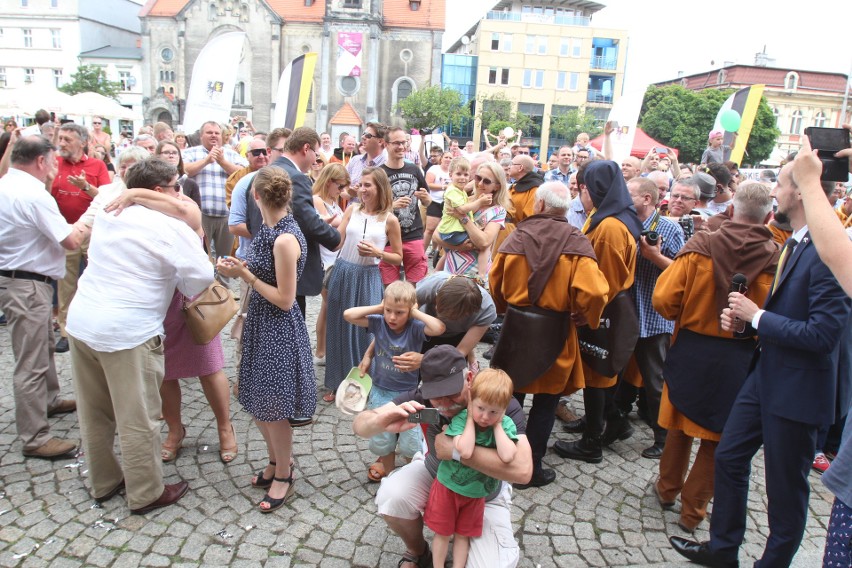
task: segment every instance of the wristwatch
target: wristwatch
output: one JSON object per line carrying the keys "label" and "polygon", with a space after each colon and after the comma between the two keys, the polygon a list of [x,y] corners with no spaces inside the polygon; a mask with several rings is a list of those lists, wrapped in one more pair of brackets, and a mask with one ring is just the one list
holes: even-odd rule
{"label": "wristwatch", "polygon": [[466,216],[459,220],[462,225],[466,225],[469,221],[469,217]]}

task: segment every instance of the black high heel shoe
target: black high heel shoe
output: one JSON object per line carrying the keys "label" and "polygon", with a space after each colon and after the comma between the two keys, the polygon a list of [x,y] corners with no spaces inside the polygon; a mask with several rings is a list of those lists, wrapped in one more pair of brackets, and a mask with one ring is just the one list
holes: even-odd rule
{"label": "black high heel shoe", "polygon": [[[291,475],[286,478],[280,478],[274,477],[273,480],[282,483],[289,483],[289,487],[284,497],[277,499],[270,497],[268,493],[264,496],[264,498],[258,505],[259,509],[261,513],[269,513],[281,508],[293,495],[295,491],[293,475],[291,470]],[[263,508],[259,506],[265,503],[269,503],[269,508]]]}
{"label": "black high heel shoe", "polygon": [[[257,472],[256,479],[252,480],[251,485],[258,488],[266,488],[270,487],[272,483],[274,478],[274,473],[272,478],[266,478],[263,476],[265,468]],[[276,462],[270,461],[268,465],[277,466]]]}

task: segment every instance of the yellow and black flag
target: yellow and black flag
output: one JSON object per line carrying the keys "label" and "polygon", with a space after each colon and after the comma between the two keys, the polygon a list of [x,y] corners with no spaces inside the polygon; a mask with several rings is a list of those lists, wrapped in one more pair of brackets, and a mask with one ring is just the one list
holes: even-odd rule
{"label": "yellow and black flag", "polygon": [[[741,89],[734,93],[724,102],[717,115],[713,130],[725,131],[724,145],[732,146],[730,160],[738,164],[742,162],[745,150],[763,93],[765,85],[759,84]],[[734,141],[735,132],[737,136]]]}
{"label": "yellow and black flag", "polygon": [[272,124],[273,128],[283,127],[294,129],[304,125],[305,116],[312,86],[313,76],[318,53],[312,52],[301,55],[289,63],[282,73],[279,83],[274,114]]}

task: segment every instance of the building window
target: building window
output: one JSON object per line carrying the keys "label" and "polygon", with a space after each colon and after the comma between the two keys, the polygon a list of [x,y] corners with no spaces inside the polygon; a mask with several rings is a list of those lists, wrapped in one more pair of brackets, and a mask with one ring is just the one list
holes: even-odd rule
{"label": "building window", "polygon": [[174,57],[174,51],[169,47],[163,47],[160,52],[160,56],[163,62],[168,63],[172,61]]}
{"label": "building window", "polygon": [[718,72],[717,79],[717,84],[721,84],[725,83],[726,79],[726,71],[723,69]]}
{"label": "building window", "polygon": [[360,78],[352,76],[345,76],[338,79],[338,91],[345,96],[353,96],[360,90]]}
{"label": "building window", "polygon": [[25,48],[31,48],[33,44],[32,43],[32,29],[22,29],[23,37],[23,43]]}
{"label": "building window", "polygon": [[25,74],[24,81],[27,83],[32,83],[34,79],[34,69],[32,68],[25,68],[24,71],[24,76]]}
{"label": "building window", "polygon": [[[525,137],[529,136],[534,139],[541,137],[544,109],[544,104],[539,104],[519,102],[517,112],[529,117],[531,121],[531,129],[528,134],[525,129],[524,133]],[[535,139],[534,143],[539,143]]]}
{"label": "building window", "polygon": [[121,91],[128,92],[132,90],[131,79],[131,72],[128,70],[119,70],[119,80],[121,87]]}
{"label": "building window", "polygon": [[55,49],[61,49],[61,29],[51,29],[50,32],[51,32],[52,46]]}
{"label": "building window", "polygon": [[780,131],[780,113],[777,107],[772,107],[772,112],[775,119],[775,124],[779,129]]}
{"label": "building window", "polygon": [[0,67],[0,87],[6,87],[7,85],[7,77],[6,68],[4,67]]}
{"label": "building window", "polygon": [[799,77],[797,73],[791,71],[787,75],[785,79],[785,89],[789,90],[793,90],[797,89]]}
{"label": "building window", "polygon": [[343,3],[343,7],[345,8],[349,8],[360,9],[361,7],[361,0],[344,0]]}
{"label": "building window", "polygon": [[491,34],[491,51],[499,51],[500,49],[500,34],[496,33],[492,33],[494,34]]}
{"label": "building window", "polygon": [[560,44],[559,55],[565,57],[569,56],[570,48],[571,38],[565,37],[560,38]]}
{"label": "building window", "polygon": [[501,84],[504,85],[508,85],[509,83],[509,70],[508,68],[504,68],[502,69],[501,78]]}
{"label": "building window", "polygon": [[245,105],[245,83],[241,81],[236,83],[234,91],[233,100],[234,105]]}
{"label": "building window", "polygon": [[58,6],[58,0],[51,0],[51,8],[57,8]]}
{"label": "building window", "polygon": [[525,69],[523,73],[523,87],[526,88],[530,88],[532,85],[532,70],[528,69]]}
{"label": "building window", "polygon": [[411,94],[413,90],[413,86],[411,82],[407,80],[403,80],[398,83],[397,88],[397,102],[401,102]]}
{"label": "building window", "polygon": [[535,79],[535,88],[541,89],[543,87],[544,71],[542,70],[536,70]]}
{"label": "building window", "polygon": [[563,71],[557,72],[556,90],[565,90],[566,86],[566,79],[567,73]]}
{"label": "building window", "polygon": [[538,54],[543,55],[547,54],[547,40],[548,42],[547,36],[538,36]]}
{"label": "building window", "polygon": [[498,71],[496,67],[491,67],[490,69],[489,67],[488,84],[494,85],[497,84],[497,75]]}
{"label": "building window", "polygon": [[814,120],[814,126],[821,128],[826,126],[827,118],[823,112],[816,113]]}
{"label": "building window", "polygon": [[582,39],[578,38],[572,38],[572,52],[571,56],[575,58],[580,58],[582,49]]}
{"label": "building window", "polygon": [[792,115],[790,129],[790,135],[797,135],[801,133],[802,122],[803,116],[801,111],[795,110]]}
{"label": "building window", "polygon": [[21,7],[28,7],[28,0],[21,0]]}
{"label": "building window", "polygon": [[53,69],[53,73],[54,87],[58,89],[62,82],[63,77],[63,73],[62,69]]}
{"label": "building window", "polygon": [[536,35],[526,35],[525,54],[533,54],[535,51]]}
{"label": "building window", "polygon": [[569,73],[569,90],[574,91],[578,91],[579,77],[579,73]]}
{"label": "building window", "polygon": [[512,48],[512,34],[505,33],[502,37],[503,44],[502,49],[505,52],[511,52]]}

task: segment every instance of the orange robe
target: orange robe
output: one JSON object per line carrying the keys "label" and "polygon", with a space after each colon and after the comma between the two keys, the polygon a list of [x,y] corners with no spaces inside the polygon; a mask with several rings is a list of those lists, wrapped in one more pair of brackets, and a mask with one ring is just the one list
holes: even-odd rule
{"label": "orange robe", "polygon": [[[637,258],[637,243],[625,225],[618,219],[611,217],[600,222],[588,236],[598,260],[598,265],[608,284],[608,301],[612,300],[619,292],[627,290],[633,285]],[[607,377],[596,373],[584,363],[583,368],[584,385],[582,387],[608,388],[616,383],[617,376]],[[565,392],[569,394],[578,389],[570,389]]]}
{"label": "orange robe", "polygon": [[[734,334],[721,330],[716,304],[712,260],[707,256],[696,253],[689,253],[680,256],[659,276],[653,296],[653,307],[666,319],[675,320],[676,324],[673,341],[676,341],[678,330],[683,328],[706,336],[732,338]],[[664,386],[658,419],[658,423],[664,428],[682,430],[687,436],[719,442],[720,435],[698,425],[677,410],[669,400],[667,387]],[[748,297],[760,307],[770,292],[774,274],[763,272],[749,286]],[[700,354],[696,353],[696,364],[700,364]]]}
{"label": "orange robe", "polygon": [[536,189],[535,187],[525,192],[516,192],[512,186],[509,191],[510,197],[513,203],[515,211],[513,218],[515,224],[534,214],[534,208]]}
{"label": "orange robe", "polygon": [[[598,321],[608,300],[606,279],[593,259],[585,256],[561,255],[545,288],[537,303],[538,307],[561,312],[582,313],[591,321]],[[526,256],[499,252],[494,258],[489,275],[489,283],[493,299],[498,313],[505,313],[508,304],[524,307],[532,305],[528,295],[528,283],[530,271]],[[581,365],[576,364],[579,357],[579,347],[575,325],[571,324],[565,346],[553,366],[543,375],[532,383],[516,391],[531,394],[543,393],[560,394],[569,385],[576,391],[583,386],[583,371]]]}
{"label": "orange robe", "polygon": [[792,231],[787,231],[778,227],[771,223],[770,223],[765,226],[772,232],[773,241],[783,246],[786,242],[792,235]]}

